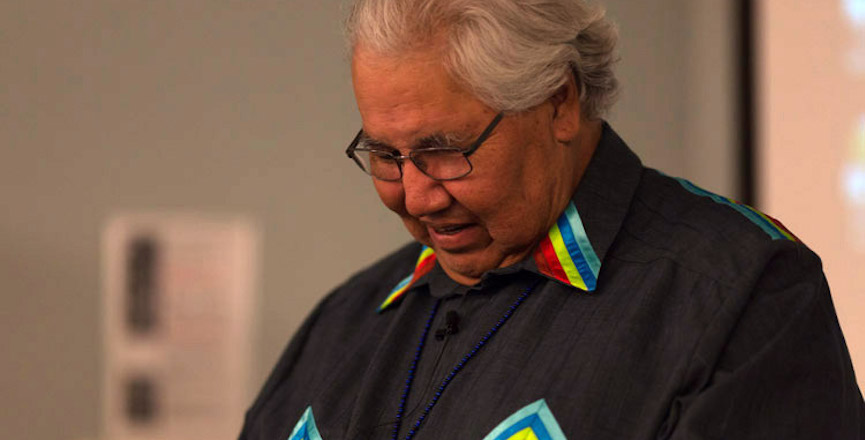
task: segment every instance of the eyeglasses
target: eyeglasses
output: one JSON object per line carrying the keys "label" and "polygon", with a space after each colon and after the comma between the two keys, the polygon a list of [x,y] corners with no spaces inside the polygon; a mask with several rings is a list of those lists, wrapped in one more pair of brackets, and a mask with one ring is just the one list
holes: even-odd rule
{"label": "eyeglasses", "polygon": [[476,140],[466,150],[454,147],[440,147],[422,148],[413,150],[407,155],[401,155],[391,150],[378,149],[373,147],[357,147],[363,136],[363,130],[360,130],[346,150],[347,156],[352,159],[363,171],[379,180],[386,181],[398,181],[402,179],[404,162],[407,158],[424,174],[437,181],[445,181],[458,179],[466,176],[472,171],[473,167],[468,157],[473,154],[490,135],[503,117],[503,111],[495,117]]}

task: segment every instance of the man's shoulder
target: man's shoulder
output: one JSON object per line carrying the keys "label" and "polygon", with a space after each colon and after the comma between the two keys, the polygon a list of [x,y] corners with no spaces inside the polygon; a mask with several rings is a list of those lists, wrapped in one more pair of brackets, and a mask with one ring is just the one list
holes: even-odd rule
{"label": "man's shoulder", "polygon": [[674,262],[678,265],[703,274],[723,284],[736,285],[758,276],[768,262],[780,253],[791,251],[819,264],[819,259],[790,232],[781,222],[754,208],[729,198],[706,190],[684,179],[671,177],[652,169],[645,170],[623,229],[625,234],[641,245],[632,248],[638,258],[651,259],[663,258]]}

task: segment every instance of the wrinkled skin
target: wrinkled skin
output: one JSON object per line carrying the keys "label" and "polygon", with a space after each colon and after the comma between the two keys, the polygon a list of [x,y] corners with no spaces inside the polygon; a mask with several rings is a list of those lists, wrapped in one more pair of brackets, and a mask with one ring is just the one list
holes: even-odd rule
{"label": "wrinkled skin", "polygon": [[[577,88],[572,78],[546,102],[524,112],[507,114],[486,141],[470,158],[475,169],[467,176],[454,181],[438,182],[423,174],[409,161],[405,162],[402,182],[372,181],[384,205],[399,215],[410,233],[419,241],[433,248],[443,269],[454,280],[465,285],[475,284],[486,271],[516,263],[529,254],[563,211],[576,187],[600,136],[600,122],[581,121]],[[370,138],[393,147],[402,154],[408,154],[421,138],[435,134],[447,134],[459,139],[467,139],[465,147],[478,136],[498,112],[477,99],[464,87],[452,79],[440,63],[435,49],[396,56],[383,56],[364,49],[362,45],[356,48],[352,60],[352,76],[356,99],[365,132]]]}

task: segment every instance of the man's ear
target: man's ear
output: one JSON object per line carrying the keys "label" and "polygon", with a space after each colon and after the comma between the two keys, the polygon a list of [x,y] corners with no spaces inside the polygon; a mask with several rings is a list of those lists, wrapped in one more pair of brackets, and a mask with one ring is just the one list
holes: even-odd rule
{"label": "man's ear", "polygon": [[576,139],[578,133],[581,125],[581,114],[579,92],[575,79],[574,74],[569,70],[567,74],[567,79],[565,83],[557,89],[555,93],[550,97],[550,101],[553,106],[553,128],[555,137],[559,142],[568,143]]}

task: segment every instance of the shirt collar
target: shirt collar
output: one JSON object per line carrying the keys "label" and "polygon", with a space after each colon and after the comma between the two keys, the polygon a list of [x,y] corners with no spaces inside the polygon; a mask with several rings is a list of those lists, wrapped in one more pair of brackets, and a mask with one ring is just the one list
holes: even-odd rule
{"label": "shirt collar", "polygon": [[[642,173],[642,163],[605,121],[600,141],[578,186],[568,205],[529,258],[509,267],[492,270],[484,274],[482,282],[490,277],[524,270],[542,275],[555,281],[582,291],[591,292],[596,290],[603,261],[623,223]],[[435,297],[453,293],[460,286],[448,278],[436,261],[435,251],[424,245],[414,270],[392,289],[385,301],[379,307],[379,313],[395,303],[412,288],[429,283]]]}
{"label": "shirt collar", "polygon": [[392,290],[383,303],[379,306],[378,311],[381,312],[393,304],[398,300],[412,287],[414,287],[418,280],[424,277],[436,264],[436,256],[434,250],[427,246],[423,246],[415,265],[414,271],[406,277],[401,280]]}

